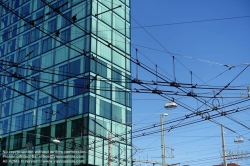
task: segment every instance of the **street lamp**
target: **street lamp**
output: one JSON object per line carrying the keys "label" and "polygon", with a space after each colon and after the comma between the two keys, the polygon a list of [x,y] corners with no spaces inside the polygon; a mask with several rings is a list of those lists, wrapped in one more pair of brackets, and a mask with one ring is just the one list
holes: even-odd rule
{"label": "street lamp", "polygon": [[244,141],[245,140],[241,137],[239,136],[235,138],[234,141],[236,143],[243,143]]}
{"label": "street lamp", "polygon": [[59,140],[55,138],[55,140],[54,138],[52,142],[56,144],[60,143],[60,140]]}
{"label": "street lamp", "polygon": [[[161,129],[161,140],[162,156],[162,165],[165,166],[166,166],[166,160],[165,162],[166,154],[165,140],[164,131],[164,116],[168,116],[168,114],[166,113],[164,113],[160,115]],[[177,103],[174,102],[174,98],[172,102],[169,102],[164,105],[164,108],[168,110],[177,108],[178,104],[177,106]]]}
{"label": "street lamp", "polygon": [[169,102],[164,105],[165,109],[169,110],[170,109],[175,109],[178,105],[174,102]]}

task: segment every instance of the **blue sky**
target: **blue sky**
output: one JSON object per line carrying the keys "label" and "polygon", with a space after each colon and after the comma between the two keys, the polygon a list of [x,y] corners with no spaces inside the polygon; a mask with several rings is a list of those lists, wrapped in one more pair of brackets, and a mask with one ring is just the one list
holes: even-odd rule
{"label": "blue sky", "polygon": [[[190,70],[193,74],[192,80],[194,84],[225,87],[230,81],[230,86],[239,86],[242,90],[224,90],[218,95],[218,99],[221,105],[229,104],[233,102],[244,100],[244,98],[239,98],[241,92],[246,98],[247,90],[247,86],[250,86],[249,74],[250,72],[250,67],[245,70],[246,63],[250,63],[250,1],[246,0],[222,0],[218,1],[212,0],[208,1],[202,0],[158,0],[154,1],[144,0],[131,0],[131,43],[132,57],[136,57],[135,48],[138,48],[138,58],[140,62],[155,70],[157,64],[159,73],[172,80],[174,80],[172,55],[175,55],[175,73],[177,82],[184,83],[191,83]],[[177,163],[193,165],[211,166],[222,162],[220,155],[222,150],[221,139],[221,127],[209,121],[204,121],[195,124],[175,129],[165,133],[165,138],[166,146],[174,149],[173,154],[176,157],[166,159],[167,163]],[[172,110],[166,110],[162,107],[168,101],[164,98],[156,94],[145,93],[133,93],[133,130],[159,123],[161,114],[166,112],[170,115],[165,117],[165,121],[170,121],[175,118],[183,117],[191,112],[182,107]],[[250,138],[250,130],[246,128],[250,125],[250,109],[237,113],[232,114],[228,117],[219,117],[213,120],[219,123],[223,124],[237,133],[225,129],[226,150],[250,151],[250,143],[246,138]],[[133,157],[141,160],[161,161],[160,133],[150,135],[136,138],[132,141],[137,149],[137,153]],[[184,104],[195,110],[203,104],[192,97],[172,96],[175,100]],[[156,80],[155,76],[139,67],[138,76],[143,82]],[[248,101],[218,110],[221,111],[227,111],[231,109],[249,107],[250,102]],[[213,89],[194,89],[194,93],[204,93],[204,96],[213,96]],[[178,88],[166,86],[157,86],[162,90],[178,91]],[[241,165],[250,165],[250,159],[241,161],[231,160],[227,162],[237,162]],[[234,144],[234,139],[240,135],[244,138],[244,143],[238,144]],[[136,68],[133,63],[132,68],[134,78],[136,74]],[[149,132],[146,130],[133,134],[135,135]],[[236,66],[232,70],[223,65]],[[142,87],[133,84],[133,88],[142,89]],[[165,124],[166,128],[178,123]],[[209,109],[208,106],[202,106],[200,110]],[[188,120],[200,120],[200,117],[196,117]],[[135,165],[149,165],[151,164],[135,163]],[[155,131],[160,129],[159,127],[149,131]],[[201,98],[199,99],[209,100],[209,98]],[[236,120],[238,123],[235,122],[229,118]]]}

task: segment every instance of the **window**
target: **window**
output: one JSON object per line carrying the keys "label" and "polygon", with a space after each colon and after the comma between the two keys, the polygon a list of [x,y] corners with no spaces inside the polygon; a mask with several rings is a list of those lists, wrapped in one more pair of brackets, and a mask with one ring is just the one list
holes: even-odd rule
{"label": "window", "polygon": [[63,139],[66,135],[66,123],[59,123],[61,124],[57,124],[56,127],[55,137],[58,138],[62,138],[63,136]]}
{"label": "window", "polygon": [[41,144],[49,143],[50,141],[50,134],[51,136],[50,131],[50,126],[42,128],[40,133],[41,137],[40,138]]}
{"label": "window", "polygon": [[71,137],[75,137],[82,136],[86,134],[87,134],[87,118],[80,118],[82,119],[77,119],[72,121],[71,133]]}
{"label": "window", "polygon": [[14,135],[14,138],[13,149],[21,149],[22,147],[22,133]]}
{"label": "window", "polygon": [[51,79],[52,81],[52,74],[47,73],[43,72],[39,72],[41,73],[39,78],[37,80],[39,84],[39,87],[43,87],[52,84],[50,83],[49,83]]}
{"label": "window", "polygon": [[[29,31],[31,28],[32,27],[31,24],[25,24],[25,26],[23,28],[24,31]],[[32,20],[32,16],[29,16],[25,19],[29,20]],[[25,21],[25,23],[26,23],[26,22]]]}
{"label": "window", "polygon": [[112,105],[112,120],[120,122],[122,122],[122,108],[116,105]]}
{"label": "window", "polygon": [[100,95],[106,98],[110,99],[111,97],[111,84],[107,83],[104,81],[100,81]]}
{"label": "window", "polygon": [[96,93],[96,79],[95,81],[94,76],[91,76],[89,80],[84,79],[86,80],[84,81],[88,83],[85,85],[89,85],[87,86],[89,87],[91,92],[94,93]]}
{"label": "window", "polygon": [[51,115],[52,109],[51,111],[50,107],[46,107],[48,108],[43,108],[42,111],[42,117],[40,118],[42,118],[41,122],[43,123],[41,124],[47,123],[51,121]]}
{"label": "window", "polygon": [[83,126],[83,119],[81,118],[82,119],[77,119],[72,121],[71,130],[71,137],[76,137],[83,136],[83,133],[84,129],[87,130],[83,127],[87,127],[85,126]]}
{"label": "window", "polygon": [[[106,23],[111,26],[111,22],[112,24],[111,19],[112,21],[111,16],[114,14],[110,12],[105,12],[107,13],[104,13],[97,17],[101,17],[99,18]],[[106,7],[99,5],[98,7],[100,8],[98,9],[100,13],[103,12],[107,11],[108,9],[112,8],[111,3],[111,1],[103,0],[100,1],[108,7],[107,9]]]}
{"label": "window", "polygon": [[25,76],[25,65],[21,65],[20,68],[18,68],[16,69],[18,74],[22,76]]}
{"label": "window", "polygon": [[1,44],[3,45],[0,45],[0,56],[3,56],[5,53],[5,44]]}
{"label": "window", "polygon": [[[1,24],[2,24],[1,28],[4,28],[8,26],[8,19],[9,15],[6,16],[1,18]],[[8,31],[7,29],[5,32]]]}
{"label": "window", "polygon": [[48,32],[53,33],[56,31],[56,19],[54,19],[48,22]]}
{"label": "window", "polygon": [[79,106],[79,98],[77,99],[72,100],[69,102],[68,113],[68,118],[70,116],[77,115],[79,112],[80,111],[79,108],[80,104]]}
{"label": "window", "polygon": [[20,4],[20,1],[12,0],[13,5],[14,9],[18,8]]}
{"label": "window", "polygon": [[[7,29],[3,31],[2,40],[5,41],[9,39],[9,30]],[[2,21],[3,21],[3,20],[2,19]],[[7,25],[6,24],[6,26],[7,26]]]}
{"label": "window", "polygon": [[15,117],[15,130],[21,130],[23,127],[23,115],[19,115]]}
{"label": "window", "polygon": [[22,93],[25,93],[26,91],[26,83],[22,81],[18,83],[18,91]]}
{"label": "window", "polygon": [[[10,31],[11,37],[15,37],[17,34],[17,28],[18,30],[17,25],[19,24],[16,24],[10,27]],[[15,21],[12,23],[15,23],[16,19]]]}
{"label": "window", "polygon": [[13,23],[17,22],[19,18],[18,17],[17,15],[13,14],[11,14],[12,20],[11,18],[12,22]]}
{"label": "window", "polygon": [[13,54],[9,56],[5,59],[8,61],[12,63],[16,62],[14,61],[15,55]]}
{"label": "window", "polygon": [[17,43],[16,45],[16,39],[12,39],[14,40],[11,40],[8,44],[9,47],[8,52],[11,53],[15,51]]}
{"label": "window", "polygon": [[89,107],[88,110],[89,108],[88,112],[95,114],[96,112],[96,98],[92,96],[90,96],[89,99],[90,99],[89,102]]}
{"label": "window", "polygon": [[22,46],[24,46],[28,44],[29,44],[30,37],[30,33],[28,32],[24,34],[23,35],[23,42]]}
{"label": "window", "polygon": [[35,0],[34,4],[36,4],[37,8],[38,9],[42,8],[44,6],[44,2],[40,0]]}
{"label": "window", "polygon": [[112,56],[113,63],[120,67],[124,69],[126,64],[124,63],[126,63],[126,59],[124,54],[119,52],[120,53],[113,51],[113,58]]}
{"label": "window", "polygon": [[[131,89],[132,87],[131,88],[131,83],[128,81],[126,81],[125,85],[127,89]],[[126,74],[126,79],[131,79],[131,76],[128,74]]]}
{"label": "window", "polygon": [[[26,107],[28,109],[34,108],[35,105],[35,101],[34,101],[35,100],[35,94],[29,95],[31,98],[26,97]],[[31,98],[32,98],[32,99]]]}
{"label": "window", "polygon": [[[4,101],[6,99],[5,95],[6,95],[7,92],[6,91],[8,91],[8,93],[10,93],[10,89],[7,89],[7,88],[2,88],[2,89],[0,89],[0,102]],[[8,88],[11,88],[11,87],[8,87]],[[0,77],[1,78],[1,77]],[[1,79],[0,80],[1,80]],[[8,96],[9,97],[9,96]],[[0,116],[1,117],[1,116]]]}
{"label": "window", "polygon": [[39,88],[39,77],[41,76],[37,75],[32,77],[31,78],[31,83],[30,88],[31,86],[31,91],[36,89]]}
{"label": "window", "polygon": [[[40,11],[36,13],[36,19],[35,23],[38,24],[42,22],[43,22],[44,13],[44,9],[40,10]],[[39,5],[40,2],[44,5],[42,1],[41,0],[37,0],[38,2],[37,6],[38,5]]]}
{"label": "window", "polygon": [[[12,80],[13,77],[11,76],[7,76],[7,83],[8,83],[12,82],[13,78]],[[10,72],[9,73],[13,74],[14,73],[12,69],[8,71]]]}
{"label": "window", "polygon": [[30,46],[30,51],[28,52],[32,52],[30,56],[28,57],[32,58],[30,57],[34,57],[38,56],[39,44],[37,43]]}
{"label": "window", "polygon": [[114,31],[113,35],[113,39],[114,43],[112,43],[120,49],[123,50],[125,49],[125,42],[119,42],[121,41],[125,41],[125,37],[123,36],[119,33],[115,31]]}
{"label": "window", "polygon": [[1,134],[7,134],[9,132],[9,128],[10,124],[9,123],[9,119],[4,119],[6,120],[1,120],[0,123],[0,130]]}
{"label": "window", "polygon": [[10,99],[12,94],[11,95],[12,90],[11,92],[11,86],[7,86],[9,87],[5,89],[5,97],[6,99]]}
{"label": "window", "polygon": [[[62,20],[62,27],[66,26],[70,24],[70,21],[69,21],[63,17]],[[70,11],[64,14],[67,18],[71,18],[71,12]]]}
{"label": "window", "polygon": [[[110,46],[109,48],[106,44],[102,44],[104,43],[98,41],[97,44],[97,52],[98,56],[102,57],[107,60],[110,61],[111,61],[111,58],[115,59],[114,55],[115,51],[113,51],[113,55],[111,57],[111,51]],[[103,33],[106,32],[105,30]],[[108,38],[110,38],[109,36]],[[110,40],[109,42],[111,42]]]}
{"label": "window", "polygon": [[[81,29],[80,29],[76,26],[72,26],[71,29],[71,40],[73,40],[77,38],[79,38],[79,41],[80,39],[80,43],[74,41],[74,45],[77,47],[79,47],[80,45],[81,50],[84,46],[84,39],[85,37],[81,36],[86,33]],[[82,20],[78,22],[79,25],[83,25],[84,27],[85,23],[85,20]],[[80,15],[80,13],[78,13],[77,16],[77,18],[83,18]],[[81,7],[78,7],[79,11],[81,10],[79,8]],[[94,30],[93,28],[93,32],[97,32]],[[74,13],[77,13],[75,10]],[[78,37],[82,37],[80,38]],[[75,54],[77,54],[76,52]]]}
{"label": "window", "polygon": [[90,59],[90,70],[95,73],[96,73],[96,67],[97,63],[96,60],[92,59],[94,58],[93,54],[91,55],[89,56],[91,56]]}
{"label": "window", "polygon": [[34,144],[36,139],[36,131],[34,130],[29,131],[27,133],[26,142],[30,142]]}
{"label": "window", "polygon": [[[52,7],[50,10],[49,8],[49,12],[52,12],[46,16],[48,16],[50,18],[54,16],[56,16],[57,12],[56,11],[55,13],[52,8],[57,8],[55,7],[57,7],[57,2],[56,1],[52,1],[51,1],[50,5],[51,4]],[[52,4],[52,2],[53,2],[55,3]],[[47,14],[47,13],[46,12],[46,14]]]}
{"label": "window", "polygon": [[88,71],[86,72],[90,71],[90,65],[92,68],[91,64],[92,66],[91,61],[91,59],[87,56],[85,56],[85,71]]}
{"label": "window", "polygon": [[107,101],[100,100],[100,115],[108,119],[111,119],[111,103],[105,102]]}
{"label": "window", "polygon": [[48,68],[53,65],[53,61],[54,57],[52,53],[53,52],[48,52],[48,53],[42,56],[42,62],[41,63],[43,66],[44,67]]}
{"label": "window", "polygon": [[88,113],[89,111],[89,96],[84,96],[83,101],[84,102],[83,107],[83,113]]}
{"label": "window", "polygon": [[24,99],[24,97],[19,97],[21,98],[14,98],[13,105],[13,110],[12,108],[13,112],[11,113],[17,113],[23,111]]}
{"label": "window", "polygon": [[58,120],[63,119],[67,117],[67,106],[65,104],[61,103],[56,105],[58,106],[55,108],[57,108],[56,111],[56,120]]}
{"label": "window", "polygon": [[68,48],[63,46],[64,47],[60,47],[56,50],[55,59],[55,64],[61,63],[62,62],[68,60],[68,54],[69,56],[68,52]]}
{"label": "window", "polygon": [[115,88],[115,97],[114,95],[115,99],[114,100],[119,103],[125,105],[126,98],[125,97],[125,93],[123,89],[116,87]]}
{"label": "window", "polygon": [[115,14],[113,16],[113,22],[114,26],[113,24],[114,28],[115,29],[122,33],[123,34],[125,34],[125,29],[123,28],[125,25],[125,20],[121,19],[120,17]]}
{"label": "window", "polygon": [[98,59],[97,64],[97,72],[100,76],[107,77],[107,63],[103,62],[103,61]]}
{"label": "window", "polygon": [[121,72],[122,74],[121,70],[118,69],[114,67],[112,67],[112,80],[116,82],[116,83],[121,85],[122,83],[122,77]]}
{"label": "window", "polygon": [[77,95],[83,93],[87,91],[84,84],[84,78],[80,78],[75,80],[74,81],[74,93],[72,94]]}
{"label": "window", "polygon": [[[65,94],[64,96],[64,86],[63,85],[59,85],[53,88],[53,93],[56,98],[60,99],[64,98]],[[56,100],[55,98],[54,100]]]}
{"label": "window", "polygon": [[[2,16],[8,13],[8,9],[7,9],[3,7],[2,6],[2,11],[0,11],[0,14],[2,14],[1,16]],[[9,6],[9,2],[5,2],[5,4]],[[1,13],[1,12],[2,12],[3,13]]]}
{"label": "window", "polygon": [[2,118],[9,115],[10,113],[10,102],[8,102],[1,105],[1,113],[0,117]]}
{"label": "window", "polygon": [[[96,120],[99,124],[96,124],[96,134],[98,135],[102,135],[102,136],[107,138],[108,137],[107,134],[108,133],[104,128],[108,127],[107,126],[107,122],[103,120],[97,119]],[[98,125],[101,124],[103,126]]]}
{"label": "window", "polygon": [[58,3],[58,7],[61,6],[60,11],[63,11],[67,9],[68,8],[66,3],[66,5],[65,6],[65,2],[67,2],[67,0],[59,0]]}
{"label": "window", "polygon": [[[31,30],[31,37],[30,38],[31,42],[37,41],[40,37],[40,31],[39,30],[35,28],[36,29]],[[37,45],[38,45],[38,44],[37,43]]]}
{"label": "window", "polygon": [[40,106],[44,105],[48,103],[48,97],[45,97],[38,100],[38,105]]}
{"label": "window", "polygon": [[101,0],[100,1],[100,2],[109,8],[111,8],[111,1]]}
{"label": "window", "polygon": [[40,69],[40,58],[38,58],[32,61],[32,67],[31,65],[32,69],[32,74],[37,73]]}
{"label": "window", "polygon": [[21,61],[25,60],[25,56],[27,55],[26,52],[26,48],[23,49],[19,51],[19,55],[17,59],[17,62],[23,62]]}
{"label": "window", "polygon": [[61,34],[61,41],[62,43],[66,43],[70,41],[70,29],[69,28],[67,29],[62,31]]}
{"label": "window", "polygon": [[125,92],[126,94],[126,106],[131,107],[132,105],[132,96],[131,92]]}
{"label": "window", "polygon": [[69,70],[70,72],[69,71],[70,76],[74,76],[80,74],[81,70],[81,60],[79,59],[77,60],[76,60],[72,62],[69,63]]}
{"label": "window", "polygon": [[[2,137],[1,145],[1,149],[2,151],[7,149],[6,146],[7,141],[7,137],[3,138]],[[1,125],[1,124],[0,123],[0,125]]]}
{"label": "window", "polygon": [[68,74],[68,64],[65,64],[59,67],[59,81],[66,79]]}
{"label": "window", "polygon": [[30,4],[29,3],[25,5],[24,5],[21,10],[21,14],[24,16],[26,16],[30,14]]}
{"label": "window", "polygon": [[42,49],[43,53],[51,49],[52,49],[52,38],[48,38],[43,41]]}
{"label": "window", "polygon": [[127,110],[126,113],[126,123],[130,125],[132,125],[132,112],[129,110]]}
{"label": "window", "polygon": [[34,116],[33,118],[33,112],[28,112],[30,113],[25,113],[24,116],[24,122],[23,120],[24,124],[24,128],[27,128],[33,126],[33,124],[34,118],[33,120]]}

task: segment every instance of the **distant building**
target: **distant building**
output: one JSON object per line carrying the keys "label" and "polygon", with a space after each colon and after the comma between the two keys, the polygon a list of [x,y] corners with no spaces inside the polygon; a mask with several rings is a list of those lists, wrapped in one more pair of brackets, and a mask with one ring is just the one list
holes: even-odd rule
{"label": "distant building", "polygon": [[[227,166],[241,166],[239,165],[234,163],[231,163],[227,164]],[[215,166],[225,166],[222,164],[218,164],[220,165],[212,165]]]}

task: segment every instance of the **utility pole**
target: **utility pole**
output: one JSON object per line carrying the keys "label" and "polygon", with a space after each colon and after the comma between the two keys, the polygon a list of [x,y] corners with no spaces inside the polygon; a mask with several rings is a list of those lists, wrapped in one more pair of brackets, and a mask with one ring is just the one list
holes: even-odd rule
{"label": "utility pole", "polygon": [[161,129],[161,141],[162,155],[162,166],[166,166],[166,161],[165,160],[166,156],[165,149],[166,151],[165,147],[165,143],[164,128],[164,116],[168,116],[169,115],[165,113],[160,115]]}
{"label": "utility pole", "polygon": [[112,135],[110,131],[109,133],[109,137],[108,141],[109,139],[108,152],[108,166],[112,166]]}
{"label": "utility pole", "polygon": [[221,130],[222,138],[222,142],[223,156],[224,166],[227,166],[226,157],[226,150],[224,136],[224,128],[222,124],[221,125]]}

